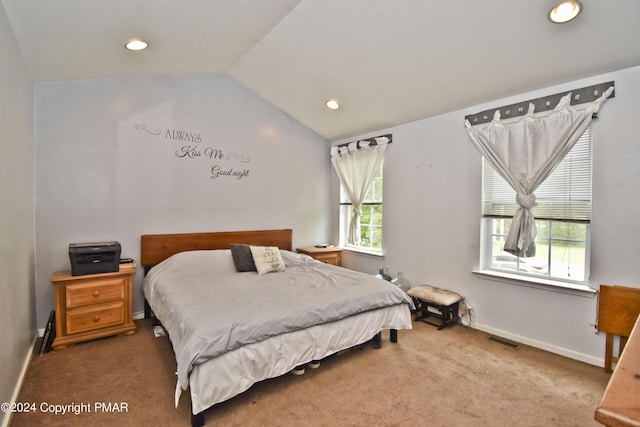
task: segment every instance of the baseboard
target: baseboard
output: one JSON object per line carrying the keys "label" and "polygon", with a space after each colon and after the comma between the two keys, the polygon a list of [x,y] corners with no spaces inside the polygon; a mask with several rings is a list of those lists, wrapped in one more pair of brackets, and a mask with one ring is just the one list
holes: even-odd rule
{"label": "baseboard", "polygon": [[[24,361],[22,369],[11,398],[11,402],[16,402],[29,365],[33,355],[38,338],[43,336],[44,332],[44,328],[37,330],[37,333],[34,337]],[[11,414],[12,413],[8,412],[4,414],[0,427],[8,427],[11,419]],[[133,319],[136,320],[140,319],[144,319],[144,311],[133,313]]]}
{"label": "baseboard", "polygon": [[571,350],[535,340],[490,327],[486,325],[475,323],[474,327],[479,330],[491,334],[513,341],[550,352],[595,366],[604,367],[604,358],[600,358],[577,352]]}
{"label": "baseboard", "polygon": [[[24,361],[22,369],[15,387],[11,398],[10,402],[16,402],[27,371],[29,365],[33,354],[38,337],[38,335],[34,336],[34,337]],[[10,423],[12,412],[5,412],[2,422],[2,427],[8,427]]]}

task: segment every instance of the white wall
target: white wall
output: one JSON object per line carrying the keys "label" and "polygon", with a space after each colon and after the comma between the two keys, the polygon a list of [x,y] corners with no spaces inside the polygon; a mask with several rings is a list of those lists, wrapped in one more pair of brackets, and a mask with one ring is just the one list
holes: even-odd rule
{"label": "white wall", "polygon": [[0,295],[0,323],[2,327],[2,343],[0,350],[0,402],[10,401],[16,384],[29,354],[30,346],[35,336],[34,259],[34,223],[33,136],[33,91],[30,77],[9,25],[4,8],[0,5],[0,56],[2,63],[0,67],[0,180]]}
{"label": "white wall", "polygon": [[[111,79],[37,84],[35,88],[37,292],[38,324],[41,328],[54,305],[53,288],[49,280],[53,271],[69,269],[68,243],[113,240],[121,242],[123,256],[139,259],[140,234],[280,228],[293,228],[294,247],[327,240],[330,231],[329,208],[329,143],[225,75],[203,75],[183,77]],[[136,278],[134,293],[134,312],[142,311],[143,301],[139,288],[142,278],[141,267]],[[238,177],[222,175],[212,180],[211,167],[242,174]],[[179,157],[184,146],[194,146],[201,156]],[[190,133],[189,141],[176,139],[179,131]],[[216,149],[222,156],[206,156]]]}
{"label": "white wall", "polygon": [[[53,304],[53,290],[49,280],[52,271],[69,268],[68,243],[116,239],[123,244],[123,255],[139,259],[139,235],[154,233],[293,227],[295,247],[337,237],[337,199],[337,179],[330,167],[326,141],[224,75],[102,80],[37,84],[35,91],[35,127],[37,278],[36,282],[38,326],[42,327]],[[395,139],[388,152],[385,170],[385,259],[345,253],[344,266],[375,274],[379,265],[390,265],[393,274],[402,271],[413,284],[430,283],[463,293],[476,313],[474,327],[595,364],[602,364],[604,337],[589,326],[596,318],[596,299],[522,286],[479,277],[470,272],[478,266],[480,198],[480,158],[465,134],[463,116],[489,108],[611,80],[616,81],[616,97],[606,102],[594,127],[594,177],[591,285],[597,288],[600,283],[639,286],[640,268],[634,249],[640,226],[634,219],[640,212],[640,145],[631,133],[640,94],[640,68],[636,67],[517,96],[352,138],[391,132]],[[188,159],[175,156],[186,143],[167,138],[167,131],[186,131],[200,137],[200,157]],[[225,177],[211,179],[211,166],[248,170],[249,175],[240,179]],[[250,161],[244,164],[232,158],[212,159],[204,157],[206,146],[228,155],[249,156]],[[135,311],[141,311],[140,272],[136,278]]]}
{"label": "white wall", "polygon": [[[463,122],[465,115],[500,106],[612,80],[616,83],[615,97],[605,102],[594,125],[591,286],[597,289],[600,283],[640,287],[640,264],[637,260],[637,240],[640,236],[640,153],[640,141],[634,130],[640,105],[640,66],[530,93],[355,137],[348,140],[392,132],[393,140],[385,160],[384,201],[384,259],[347,253],[343,257],[345,266],[374,274],[379,266],[390,265],[393,277],[399,270],[415,285],[428,283],[462,293],[475,311],[475,327],[509,338],[598,365],[603,365],[604,335],[595,333],[591,324],[596,320],[597,298],[571,295],[482,278],[472,273],[479,265],[481,157],[467,137]],[[338,225],[338,182],[332,174],[333,223]],[[333,229],[333,237],[337,241],[337,230]]]}

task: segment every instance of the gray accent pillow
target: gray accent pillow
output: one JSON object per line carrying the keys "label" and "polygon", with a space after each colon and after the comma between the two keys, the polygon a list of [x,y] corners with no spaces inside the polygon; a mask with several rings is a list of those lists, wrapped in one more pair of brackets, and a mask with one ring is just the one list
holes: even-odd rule
{"label": "gray accent pillow", "polygon": [[257,271],[250,247],[249,245],[243,244],[231,244],[230,248],[235,266],[238,272]]}

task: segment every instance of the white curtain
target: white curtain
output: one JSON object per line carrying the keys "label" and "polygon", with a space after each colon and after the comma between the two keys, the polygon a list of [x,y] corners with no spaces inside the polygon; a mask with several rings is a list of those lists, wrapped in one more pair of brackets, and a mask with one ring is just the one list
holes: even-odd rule
{"label": "white curtain", "polygon": [[362,204],[366,195],[369,190],[382,162],[389,140],[385,137],[375,138],[377,145],[371,146],[370,142],[366,140],[360,141],[360,149],[357,141],[341,147],[335,146],[331,147],[331,161],[342,185],[346,192],[353,207],[353,215],[350,221],[347,243],[352,244],[357,244],[361,243],[360,228],[360,218],[362,214]]}
{"label": "white curtain", "polygon": [[475,146],[494,168],[516,192],[516,201],[519,206],[515,214],[503,250],[519,256],[527,257],[535,255],[535,242],[536,234],[535,219],[530,210],[536,206],[535,191],[571,149],[592,121],[592,115],[598,111],[604,100],[610,96],[614,88],[610,87],[601,97],[591,103],[585,108],[577,111],[570,105],[571,93],[563,97],[555,108],[549,115],[542,117],[534,116],[534,105],[531,103],[527,114],[517,122],[508,124],[502,123],[498,109],[490,125],[483,129],[474,129],[469,121],[465,120],[467,132]]}

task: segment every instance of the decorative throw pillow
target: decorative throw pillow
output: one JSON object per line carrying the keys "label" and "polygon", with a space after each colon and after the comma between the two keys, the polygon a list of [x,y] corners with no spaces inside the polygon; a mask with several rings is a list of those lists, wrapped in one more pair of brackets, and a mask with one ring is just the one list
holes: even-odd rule
{"label": "decorative throw pillow", "polygon": [[231,244],[230,247],[231,252],[236,269],[239,272],[253,271],[257,271],[256,268],[250,247],[249,245],[243,244]]}
{"label": "decorative throw pillow", "polygon": [[250,248],[258,274],[260,275],[272,272],[280,272],[285,270],[285,264],[283,260],[278,247],[254,246],[250,246]]}

